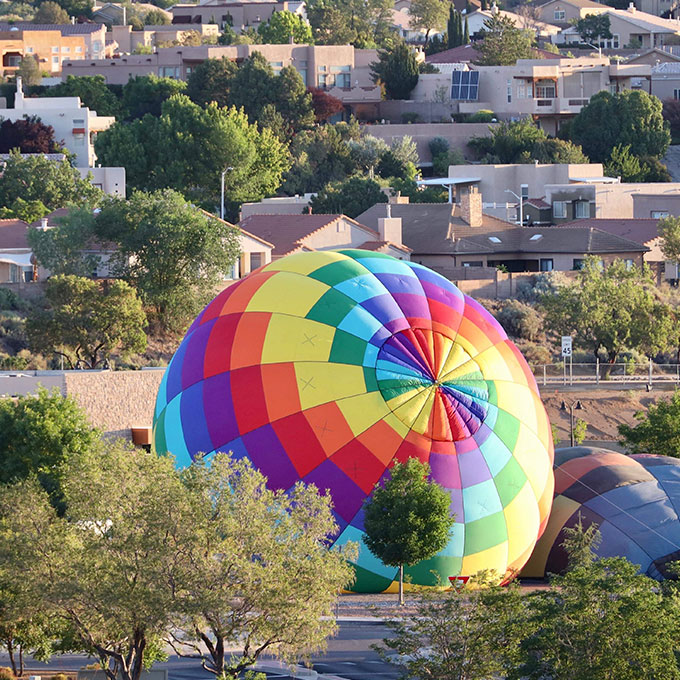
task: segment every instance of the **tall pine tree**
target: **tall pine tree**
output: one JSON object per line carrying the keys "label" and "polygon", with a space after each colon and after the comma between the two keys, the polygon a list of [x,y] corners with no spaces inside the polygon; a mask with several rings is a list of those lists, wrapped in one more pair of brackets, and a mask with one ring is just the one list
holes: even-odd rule
{"label": "tall pine tree", "polygon": [[455,28],[456,22],[456,11],[452,2],[449,9],[449,16],[447,22],[447,30],[448,48],[452,48],[458,46],[455,44],[456,36]]}
{"label": "tall pine tree", "polygon": [[464,26],[464,30],[462,38],[462,44],[466,45],[470,43],[468,20],[467,15],[465,17]]}

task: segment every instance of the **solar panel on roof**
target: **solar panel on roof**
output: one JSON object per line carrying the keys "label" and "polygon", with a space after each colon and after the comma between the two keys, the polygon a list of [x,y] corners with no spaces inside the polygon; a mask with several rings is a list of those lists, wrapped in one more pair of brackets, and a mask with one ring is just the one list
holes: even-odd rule
{"label": "solar panel on roof", "polygon": [[476,101],[478,99],[479,79],[479,71],[452,71],[452,82],[451,99],[458,100],[472,100]]}

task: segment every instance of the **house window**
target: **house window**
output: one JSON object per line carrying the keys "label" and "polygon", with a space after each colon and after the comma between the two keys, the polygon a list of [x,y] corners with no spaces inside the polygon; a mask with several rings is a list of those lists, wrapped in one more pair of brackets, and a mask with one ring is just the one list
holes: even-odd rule
{"label": "house window", "polygon": [[179,67],[174,67],[167,66],[159,68],[159,75],[162,77],[179,78]]}
{"label": "house window", "polygon": [[558,219],[562,219],[567,217],[567,202],[563,201],[553,201],[553,218]]}
{"label": "house window", "polygon": [[306,87],[307,84],[307,74],[308,64],[307,60],[298,60],[295,65]]}
{"label": "house window", "polygon": [[545,79],[537,81],[535,89],[537,99],[554,99],[556,95],[556,85],[554,81]]}
{"label": "house window", "polygon": [[482,261],[469,261],[467,262],[463,262],[462,265],[464,267],[482,267],[483,265]]}
{"label": "house window", "polygon": [[70,53],[70,47],[62,47],[62,53]]}
{"label": "house window", "polygon": [[626,259],[624,260],[626,268],[629,271],[633,269],[634,263],[633,259]]}
{"label": "house window", "polygon": [[564,21],[566,17],[566,15],[565,10],[559,8],[554,10],[554,20],[557,21]]}
{"label": "house window", "polygon": [[574,258],[573,260],[573,264],[572,269],[575,270],[582,270],[585,262],[584,258]]}
{"label": "house window", "polygon": [[654,210],[656,211],[651,211],[651,218],[656,219],[660,219],[668,217],[670,213],[668,211],[664,211]]}
{"label": "house window", "polygon": [[512,80],[508,79],[506,84],[507,94],[507,99],[508,103],[512,103]]}
{"label": "house window", "polygon": [[26,47],[26,53],[32,54],[34,52],[34,48],[32,47]]}
{"label": "house window", "polygon": [[548,272],[553,271],[554,266],[554,262],[552,258],[540,258],[540,272]]}
{"label": "house window", "polygon": [[283,67],[283,62],[281,61],[278,61],[274,62],[270,62],[270,65],[275,75],[279,75]]}
{"label": "house window", "polygon": [[620,45],[620,34],[613,34],[611,39],[600,39],[600,46],[603,48],[619,49]]}
{"label": "house window", "polygon": [[59,47],[57,46],[52,46],[51,48],[51,52],[54,54],[58,54],[59,52]]}
{"label": "house window", "polygon": [[574,201],[574,217],[577,219],[582,219],[590,217],[590,206],[588,201]]}
{"label": "house window", "polygon": [[342,88],[349,88],[351,85],[351,69],[350,65],[344,65],[340,66],[331,66],[331,75],[334,82],[335,86]]}
{"label": "house window", "polygon": [[59,57],[57,56],[53,56],[52,59],[52,64],[54,65],[58,65],[59,63]]}
{"label": "house window", "polygon": [[76,46],[75,51],[77,53],[82,53],[83,49],[82,46]]}

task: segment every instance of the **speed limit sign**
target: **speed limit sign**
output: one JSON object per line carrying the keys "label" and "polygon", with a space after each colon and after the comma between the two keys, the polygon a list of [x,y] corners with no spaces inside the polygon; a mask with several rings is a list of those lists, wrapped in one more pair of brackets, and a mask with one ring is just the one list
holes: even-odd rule
{"label": "speed limit sign", "polygon": [[572,357],[572,336],[561,336],[561,349],[562,347],[561,353],[563,357]]}

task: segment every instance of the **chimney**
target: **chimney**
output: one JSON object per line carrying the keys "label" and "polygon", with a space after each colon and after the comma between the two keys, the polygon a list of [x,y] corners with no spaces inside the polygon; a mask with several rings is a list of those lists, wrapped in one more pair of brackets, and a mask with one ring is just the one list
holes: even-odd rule
{"label": "chimney", "polygon": [[14,108],[17,109],[23,109],[24,107],[23,77],[18,75],[16,77],[16,88]]}
{"label": "chimney", "polygon": [[397,245],[402,245],[402,222],[401,218],[391,216],[391,206],[388,202],[386,205],[386,217],[382,217],[378,219],[378,231],[380,235],[380,240],[388,242]]}
{"label": "chimney", "polygon": [[462,220],[472,227],[478,227],[482,226],[482,197],[477,186],[473,185],[466,186],[468,187],[463,187],[460,193],[460,216]]}
{"label": "chimney", "polygon": [[48,227],[48,219],[47,217],[43,217],[40,221],[40,229],[42,230],[46,230]]}
{"label": "chimney", "polygon": [[400,191],[397,191],[396,194],[389,196],[388,201],[389,204],[409,204],[411,199],[407,196],[402,196]]}
{"label": "chimney", "polygon": [[631,1],[628,6],[627,11],[631,13],[635,13],[636,11],[636,7],[634,3],[634,2]]}

